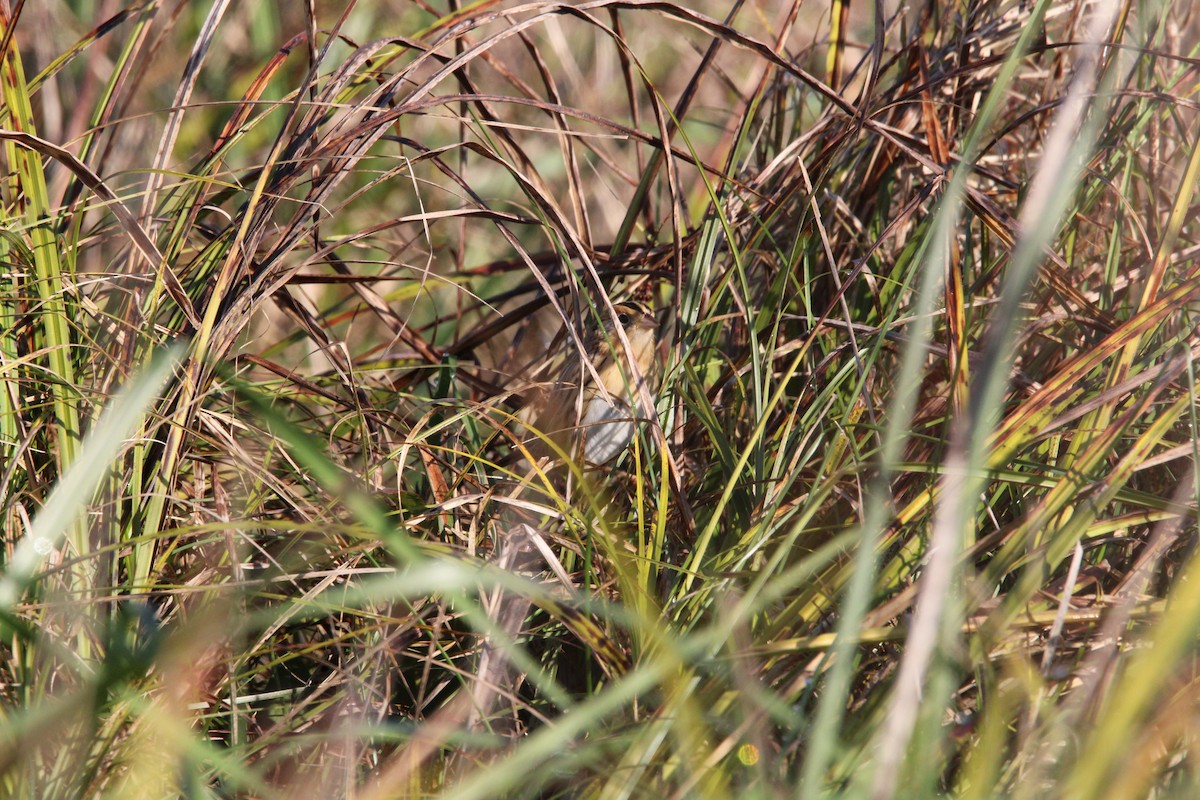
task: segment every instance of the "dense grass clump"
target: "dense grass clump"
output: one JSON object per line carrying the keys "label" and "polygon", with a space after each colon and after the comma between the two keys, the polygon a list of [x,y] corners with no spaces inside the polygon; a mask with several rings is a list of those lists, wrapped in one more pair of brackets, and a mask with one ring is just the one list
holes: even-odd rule
{"label": "dense grass clump", "polygon": [[[164,797],[1195,797],[1200,793],[1196,429],[1200,228],[1200,33],[1187,2],[996,0],[758,5],[615,0],[447,5],[370,0],[340,4],[45,1],[0,4],[0,143],[0,505],[6,537],[0,588],[0,796],[33,798]],[[635,352],[620,324],[639,303],[651,309],[659,343],[652,360],[620,377],[638,432],[614,462],[572,460],[573,434],[537,430],[538,409],[603,354]]]}

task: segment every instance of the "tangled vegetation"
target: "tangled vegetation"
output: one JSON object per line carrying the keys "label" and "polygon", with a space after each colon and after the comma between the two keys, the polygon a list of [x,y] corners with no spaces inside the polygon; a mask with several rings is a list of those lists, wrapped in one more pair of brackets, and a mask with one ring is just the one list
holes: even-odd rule
{"label": "tangled vegetation", "polygon": [[[0,794],[13,797],[906,797],[1197,797],[1199,728],[1196,425],[1200,32],[1188,2],[1001,0],[795,4],[645,0],[291,3],[50,0],[0,3],[3,177],[0,187],[0,504],[6,540],[0,586]],[[652,309],[659,365],[629,400],[642,422],[625,451],[605,465],[580,463],[530,426],[531,395],[578,360],[582,343],[618,329],[625,301]]]}

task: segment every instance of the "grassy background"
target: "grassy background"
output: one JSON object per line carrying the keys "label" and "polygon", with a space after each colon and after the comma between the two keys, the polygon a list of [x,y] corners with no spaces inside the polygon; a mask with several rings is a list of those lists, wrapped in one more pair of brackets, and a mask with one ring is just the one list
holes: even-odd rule
{"label": "grassy background", "polygon": [[[449,4],[10,0],[0,3],[0,262],[0,511],[6,540],[0,598],[0,795],[15,797],[872,797],[1195,797],[1200,792],[1196,431],[1200,33],[1188,2],[985,0],[870,5],[618,1]],[[531,369],[571,357],[556,329],[594,330],[624,297],[649,301],[661,321],[663,378],[652,417],[617,463],[562,480],[520,469],[515,418]],[[533,567],[505,569],[520,530],[542,549]],[[480,667],[490,657],[505,666],[498,687]]]}

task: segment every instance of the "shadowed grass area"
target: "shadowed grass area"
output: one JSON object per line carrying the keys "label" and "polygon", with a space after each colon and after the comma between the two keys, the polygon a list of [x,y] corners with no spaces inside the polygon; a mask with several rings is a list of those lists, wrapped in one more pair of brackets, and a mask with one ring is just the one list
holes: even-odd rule
{"label": "shadowed grass area", "polygon": [[[6,535],[0,599],[0,795],[16,797],[870,797],[1196,797],[1197,757],[1196,402],[1200,32],[1184,2],[773,4],[607,0],[577,3],[129,3],[52,0],[0,6],[0,506]],[[536,429],[537,407],[602,365],[598,352],[623,362],[616,407],[642,421],[627,448],[607,465],[572,463],[569,435]],[[648,306],[658,327],[657,369],[630,368],[626,310]]]}

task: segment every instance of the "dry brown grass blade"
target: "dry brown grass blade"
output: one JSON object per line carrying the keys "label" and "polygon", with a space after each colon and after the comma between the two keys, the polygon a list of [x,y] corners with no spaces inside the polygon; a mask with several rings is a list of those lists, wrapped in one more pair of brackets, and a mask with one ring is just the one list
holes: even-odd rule
{"label": "dry brown grass blade", "polygon": [[306,32],[295,35],[290,41],[281,46],[273,58],[262,69],[248,88],[239,103],[210,148],[209,158],[215,157],[234,137],[238,136],[242,127],[250,117],[270,82],[278,73],[294,49],[302,44],[309,44],[310,40]]}

